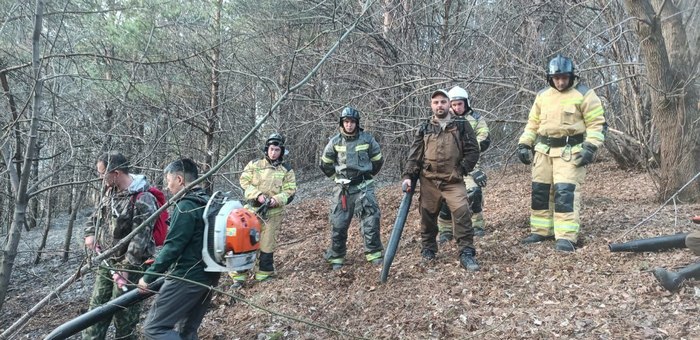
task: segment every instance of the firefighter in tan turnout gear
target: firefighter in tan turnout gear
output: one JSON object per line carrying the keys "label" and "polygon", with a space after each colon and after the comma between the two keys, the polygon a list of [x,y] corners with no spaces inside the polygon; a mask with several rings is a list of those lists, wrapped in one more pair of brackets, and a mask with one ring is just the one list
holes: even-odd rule
{"label": "firefighter in tan turnout gear", "polygon": [[[285,138],[277,133],[273,133],[268,138],[263,149],[264,157],[250,162],[246,165],[240,178],[240,184],[244,191],[244,196],[248,203],[245,207],[249,210],[257,213],[262,225],[258,269],[255,274],[255,281],[260,282],[269,279],[274,272],[273,255],[277,245],[276,239],[282,220],[284,207],[291,202],[296,191],[296,182],[294,170],[283,160],[286,151],[285,146]],[[233,288],[237,288],[243,285],[247,277],[247,272],[233,272],[229,274],[234,281]]]}
{"label": "firefighter in tan turnout gear", "polygon": [[345,107],[340,115],[338,133],[331,137],[322,154],[320,164],[321,169],[326,176],[334,178],[336,185],[333,192],[333,201],[330,214],[331,232],[331,245],[323,256],[335,271],[341,269],[345,262],[348,229],[353,215],[360,217],[360,229],[364,244],[365,259],[372,264],[381,264],[383,256],[383,247],[380,237],[380,210],[374,191],[375,186],[373,178],[380,170],[384,162],[379,145],[372,135],[360,129],[360,119],[359,112],[351,107]]}
{"label": "firefighter in tan turnout gear", "polygon": [[[466,90],[458,86],[454,86],[448,93],[453,114],[458,118],[463,118],[467,120],[476,134],[476,138],[482,153],[488,149],[490,142],[489,129],[485,120],[480,114],[472,109],[469,96]],[[483,188],[486,187],[487,180],[487,176],[479,167],[478,163],[474,170],[464,177],[464,182],[467,188],[472,216],[471,218],[475,236],[483,236],[485,233],[485,224],[483,216]],[[443,244],[453,239],[453,228],[451,214],[445,202],[443,202],[441,208],[438,220],[439,234],[439,243]]]}
{"label": "firefighter in tan turnout gear", "polygon": [[518,142],[517,156],[523,164],[532,164],[531,216],[530,220],[531,234],[522,240],[523,244],[535,243],[554,238],[557,240],[555,248],[560,251],[573,252],[579,236],[580,222],[579,216],[581,197],[580,187],[584,180],[586,172],[585,165],[591,163],[595,153],[603,144],[605,125],[604,110],[600,100],[593,90],[577,82],[574,65],[571,59],[558,55],[548,63],[547,78],[550,87],[539,92],[529,113],[527,124]]}

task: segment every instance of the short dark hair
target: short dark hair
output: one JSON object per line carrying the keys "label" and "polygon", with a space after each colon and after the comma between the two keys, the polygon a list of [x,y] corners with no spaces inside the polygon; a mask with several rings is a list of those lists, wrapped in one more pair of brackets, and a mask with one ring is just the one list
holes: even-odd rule
{"label": "short dark hair", "polygon": [[170,163],[164,170],[164,174],[168,174],[175,173],[182,175],[184,178],[186,183],[190,183],[194,181],[198,178],[198,168],[195,162],[187,157],[183,159],[177,160]]}
{"label": "short dark hair", "polygon": [[118,170],[128,175],[130,166],[129,162],[125,156],[119,152],[115,151],[109,151],[111,152],[106,152],[100,155],[97,160],[98,163],[103,163],[107,172],[110,172]]}

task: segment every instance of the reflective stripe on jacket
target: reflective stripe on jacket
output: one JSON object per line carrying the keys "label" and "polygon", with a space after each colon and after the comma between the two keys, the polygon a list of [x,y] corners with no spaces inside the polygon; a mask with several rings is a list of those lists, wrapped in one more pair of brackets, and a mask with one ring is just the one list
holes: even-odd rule
{"label": "reflective stripe on jacket", "polygon": [[359,131],[356,135],[347,135],[341,132],[331,137],[325,148],[321,157],[320,166],[323,172],[329,177],[334,176],[352,180],[367,175],[376,175],[380,170],[384,161],[379,145],[372,135],[363,131]]}
{"label": "reflective stripe on jacket", "polygon": [[466,119],[470,124],[475,133],[477,142],[481,142],[485,140],[489,137],[490,131],[486,122],[486,120],[477,113],[474,113],[465,115]]}

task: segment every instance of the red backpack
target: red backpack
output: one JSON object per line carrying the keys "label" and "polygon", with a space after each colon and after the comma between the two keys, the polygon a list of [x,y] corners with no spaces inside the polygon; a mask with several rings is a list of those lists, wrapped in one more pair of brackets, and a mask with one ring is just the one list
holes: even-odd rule
{"label": "red backpack", "polygon": [[[156,246],[163,246],[168,230],[168,223],[169,215],[167,210],[163,210],[155,221],[152,235]],[[149,187],[148,192],[152,194],[155,198],[157,202],[157,208],[162,207],[167,201],[165,194],[161,191],[155,187]],[[132,204],[144,193],[140,192],[132,196]]]}

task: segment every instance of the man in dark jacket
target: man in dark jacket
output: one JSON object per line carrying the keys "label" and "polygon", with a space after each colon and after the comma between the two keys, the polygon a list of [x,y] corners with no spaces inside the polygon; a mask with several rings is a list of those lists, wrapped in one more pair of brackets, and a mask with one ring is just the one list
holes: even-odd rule
{"label": "man in dark jacket", "polygon": [[353,215],[360,218],[360,228],[364,243],[365,260],[373,264],[381,264],[383,247],[380,237],[380,226],[381,214],[374,191],[375,187],[373,176],[377,175],[384,162],[379,145],[375,138],[360,127],[360,116],[358,111],[351,107],[345,107],[341,113],[339,120],[338,133],[331,137],[321,156],[320,167],[325,175],[334,179],[337,184],[333,192],[334,200],[330,211],[331,235],[331,245],[323,256],[335,271],[341,269],[345,262],[348,229]]}
{"label": "man in dark jacket", "polygon": [[[169,275],[200,283],[200,285],[175,279],[166,279],[153,305],[145,322],[144,329],[145,336],[149,339],[196,339],[198,328],[208,308],[211,298],[211,293],[208,286],[217,286],[219,273],[206,272],[202,257],[204,230],[203,210],[209,198],[202,188],[196,187],[187,192],[175,205],[168,233],[163,247],[155,261],[146,271],[138,286],[144,292],[149,284],[159,277],[154,273],[164,273],[170,269]],[[183,159],[171,163],[165,168],[164,173],[168,189],[174,196],[199,177],[196,164],[191,159]],[[179,322],[179,330],[174,329]]]}
{"label": "man in dark jacket", "polygon": [[426,262],[435,259],[438,246],[436,238],[438,234],[437,220],[443,198],[452,213],[455,239],[460,250],[460,264],[469,271],[476,271],[480,269],[475,257],[476,253],[473,243],[474,234],[472,223],[467,190],[463,182],[463,177],[471,172],[479,160],[479,148],[474,131],[465,120],[455,120],[449,110],[450,101],[447,91],[437,90],[431,96],[431,108],[434,114],[430,120],[421,124],[416,133],[408,155],[402,188],[410,188],[411,181],[419,180],[421,193],[420,202],[422,248],[421,254]]}

